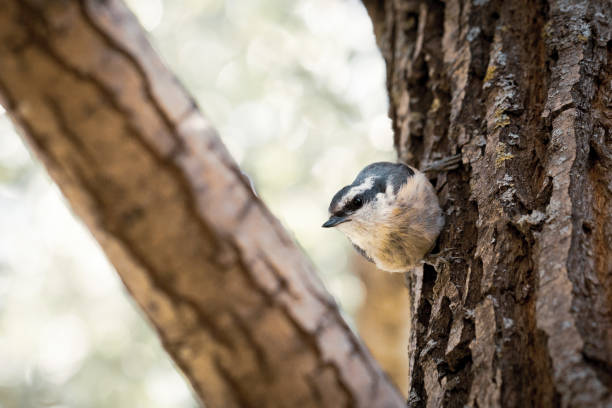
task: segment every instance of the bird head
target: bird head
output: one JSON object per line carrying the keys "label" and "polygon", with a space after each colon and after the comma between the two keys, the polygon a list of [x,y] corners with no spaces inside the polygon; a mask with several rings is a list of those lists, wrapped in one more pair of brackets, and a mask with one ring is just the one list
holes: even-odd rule
{"label": "bird head", "polygon": [[397,163],[378,162],[367,166],[360,172],[352,184],[345,186],[336,193],[332,199],[329,208],[330,217],[322,226],[326,228],[336,227],[351,239],[363,234],[371,234],[374,229],[387,222],[394,205],[397,194],[400,188],[414,173],[410,167]]}

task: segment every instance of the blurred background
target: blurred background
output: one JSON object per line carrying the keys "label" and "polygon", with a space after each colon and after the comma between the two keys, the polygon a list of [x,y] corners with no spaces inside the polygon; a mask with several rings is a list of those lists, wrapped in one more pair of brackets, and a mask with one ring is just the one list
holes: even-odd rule
{"label": "blurred background", "polygon": [[[367,294],[362,279],[351,270],[369,268],[354,261],[354,252],[340,232],[322,229],[330,198],[342,186],[351,182],[362,166],[377,160],[395,160],[387,111],[384,63],[376,47],[369,18],[359,0],[183,0],[127,0],[161,55],[190,91],[219,132],[227,147],[254,183],[258,193],[313,260],[327,286],[351,322]],[[5,113],[0,107],[0,408],[30,407],[196,407],[189,388],[162,349],[160,343],[127,294],[114,271],[87,230],[73,215],[59,192],[15,132]],[[396,300],[389,298],[386,307],[398,307]],[[401,356],[406,350],[400,346],[395,351]]]}

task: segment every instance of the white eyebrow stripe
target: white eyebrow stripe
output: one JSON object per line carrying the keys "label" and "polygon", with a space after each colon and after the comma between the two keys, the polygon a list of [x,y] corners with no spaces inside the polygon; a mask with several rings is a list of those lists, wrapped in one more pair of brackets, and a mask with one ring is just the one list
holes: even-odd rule
{"label": "white eyebrow stripe", "polygon": [[341,202],[340,208],[342,208],[345,204],[353,199],[357,195],[368,190],[374,186],[375,182],[375,177],[373,176],[368,177],[360,184],[351,188],[347,193]]}

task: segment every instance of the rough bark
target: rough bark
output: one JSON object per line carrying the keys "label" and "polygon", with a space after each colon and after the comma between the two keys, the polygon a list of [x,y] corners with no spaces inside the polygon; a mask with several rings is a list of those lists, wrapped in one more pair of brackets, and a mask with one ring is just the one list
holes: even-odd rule
{"label": "rough bark", "polygon": [[579,1],[567,0],[534,1],[468,0],[428,1],[364,0],[373,22],[378,43],[387,64],[387,82],[398,157],[415,165],[460,151],[463,156],[463,167],[435,179],[447,217],[447,227],[440,238],[440,248],[451,248],[459,260],[437,271],[430,268],[412,276],[412,336],[410,348],[410,405],[433,407],[611,407],[612,403],[612,48],[611,35],[612,9],[608,0]]}
{"label": "rough bark", "polygon": [[397,407],[405,403],[342,319],[333,300],[322,287],[311,266],[273,216],[258,199],[195,104],[153,52],[136,20],[119,1],[111,0],[5,0],[0,15],[0,95],[7,110],[76,211],[86,222],[119,272],[127,288],[158,331],[163,344],[190,381],[196,392],[209,407],[275,407],[324,406]]}

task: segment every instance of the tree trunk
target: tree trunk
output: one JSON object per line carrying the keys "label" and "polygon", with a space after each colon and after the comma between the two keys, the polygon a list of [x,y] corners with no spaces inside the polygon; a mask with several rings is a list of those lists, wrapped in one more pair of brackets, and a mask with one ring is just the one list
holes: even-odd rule
{"label": "tree trunk", "polygon": [[436,271],[429,267],[411,277],[412,333],[410,348],[410,405],[433,407],[612,407],[612,10],[609,0],[578,1],[570,0],[533,1],[469,0],[428,1],[364,0],[373,22],[377,40],[387,64],[387,78],[396,147],[400,159],[415,165],[454,153],[462,153],[464,166],[434,179],[447,215],[447,226],[440,239],[440,249],[453,248],[450,266]]}
{"label": "tree trunk", "polygon": [[322,406],[399,407],[405,403],[339,315],[338,309],[317,278],[312,267],[258,198],[194,103],[153,52],[132,14],[117,0],[5,0],[0,13],[0,93],[3,104],[76,211],[84,219],[119,272],[125,284],[157,330],[164,345],[208,407],[277,407]]}

